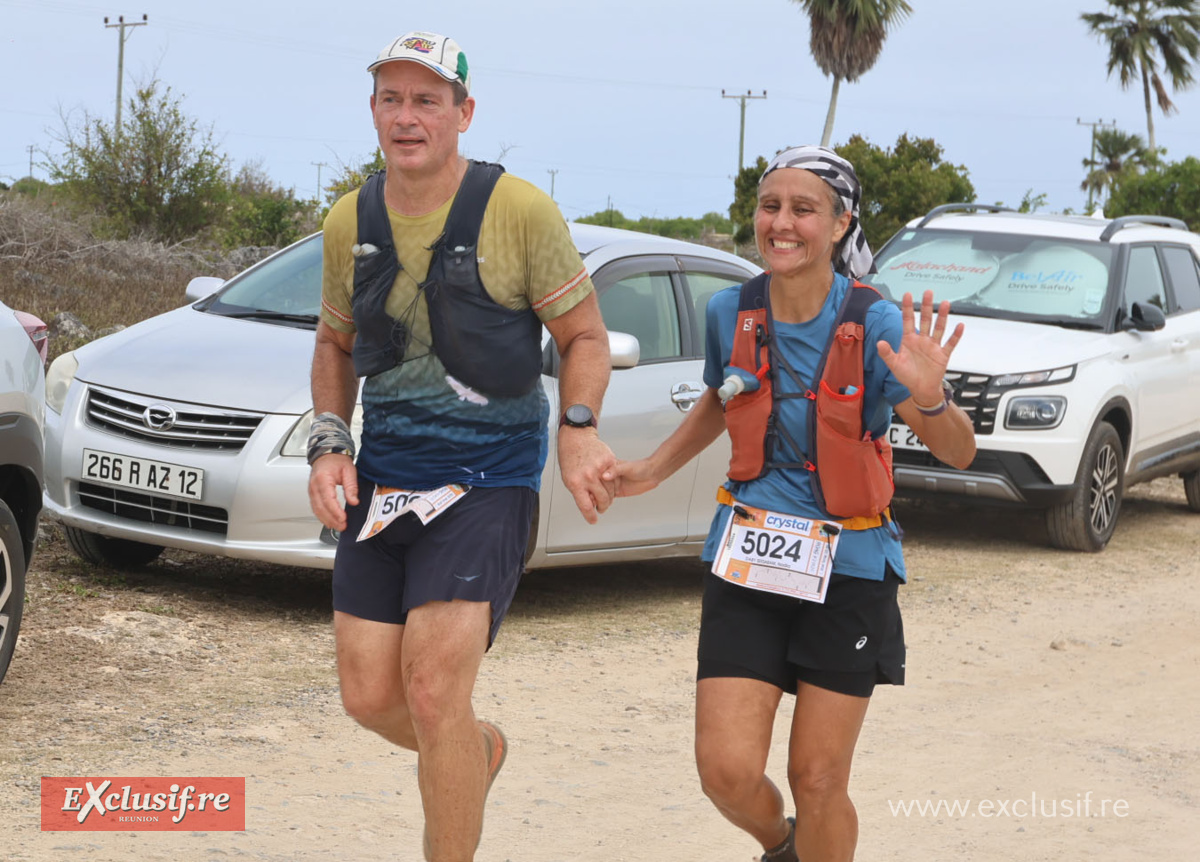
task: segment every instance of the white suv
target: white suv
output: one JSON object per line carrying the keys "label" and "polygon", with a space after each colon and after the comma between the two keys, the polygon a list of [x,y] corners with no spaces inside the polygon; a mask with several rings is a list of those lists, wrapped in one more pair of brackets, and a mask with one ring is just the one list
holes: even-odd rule
{"label": "white suv", "polygon": [[1098,551],[1105,547],[1116,525],[1125,486],[1176,473],[1184,480],[1189,508],[1200,510],[1200,237],[1179,220],[1155,216],[1128,216],[1114,219],[1027,214],[976,204],[940,206],[900,231],[877,254],[878,273],[866,280],[897,301],[908,291],[918,298],[927,289],[952,302],[952,323],[966,322],[966,334],[951,358],[950,380],[956,401],[974,421],[978,454],[967,470],[956,470],[936,460],[897,416],[891,429],[897,496],[943,496],[1044,509],[1050,543],[1065,550]]}

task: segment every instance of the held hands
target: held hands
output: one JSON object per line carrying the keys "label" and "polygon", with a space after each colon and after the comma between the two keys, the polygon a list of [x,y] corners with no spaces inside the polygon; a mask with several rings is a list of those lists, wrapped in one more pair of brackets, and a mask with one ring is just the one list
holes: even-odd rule
{"label": "held hands", "polygon": [[921,305],[919,321],[915,321],[912,293],[905,293],[902,303],[902,315],[903,333],[899,352],[894,351],[886,341],[881,340],[876,344],[880,357],[887,365],[897,380],[908,388],[913,400],[920,404],[930,405],[942,402],[942,382],[951,354],[963,335],[964,325],[960,322],[943,344],[951,302],[943,300],[940,304],[935,318],[933,311],[933,291],[925,291]]}
{"label": "held hands", "polygon": [[594,429],[565,426],[559,429],[557,451],[562,481],[573,497],[583,517],[591,524],[597,523],[599,515],[607,510],[616,494],[616,485],[613,475],[617,461],[611,450],[598,436]]}
{"label": "held hands", "polygon": [[604,479],[615,481],[615,497],[630,497],[639,495],[652,490],[658,486],[660,482],[649,458],[627,461],[618,461],[615,466],[604,474]]}
{"label": "held hands", "polygon": [[347,504],[358,505],[358,488],[356,468],[350,455],[329,453],[318,458],[312,464],[308,489],[311,509],[323,525],[331,529],[340,531],[346,528],[347,520],[344,508],[338,499],[337,488],[342,486]]}

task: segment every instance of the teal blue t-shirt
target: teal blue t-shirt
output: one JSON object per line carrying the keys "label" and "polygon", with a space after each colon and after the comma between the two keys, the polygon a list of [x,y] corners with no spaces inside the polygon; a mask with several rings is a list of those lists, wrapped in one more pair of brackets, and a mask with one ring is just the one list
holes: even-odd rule
{"label": "teal blue t-shirt", "polygon": [[[900,308],[882,299],[869,308],[864,323],[864,418],[873,438],[887,434],[893,405],[910,398],[909,390],[894,377],[879,355],[875,345],[882,339],[898,350],[903,330]],[[846,277],[835,273],[832,288],[818,316],[800,324],[775,323],[772,335],[784,358],[801,379],[811,384],[850,282]],[[836,573],[874,580],[883,580],[888,566],[903,580],[906,576],[902,549],[896,526],[886,525],[868,530],[843,531],[832,570]],[[749,482],[727,481],[726,486],[738,501],[754,507],[807,518],[824,517],[814,498],[808,472],[800,468],[777,468]],[[730,287],[715,294],[707,306],[705,384],[717,388],[724,381],[724,369],[729,366],[741,287]],[[788,398],[779,402],[779,420],[798,447],[807,448],[808,398]],[[712,561],[731,510],[727,505],[718,505],[701,558]],[[794,452],[781,434],[776,459],[789,462],[805,462],[808,452]],[[782,393],[802,391],[786,372],[773,375],[773,383]]]}

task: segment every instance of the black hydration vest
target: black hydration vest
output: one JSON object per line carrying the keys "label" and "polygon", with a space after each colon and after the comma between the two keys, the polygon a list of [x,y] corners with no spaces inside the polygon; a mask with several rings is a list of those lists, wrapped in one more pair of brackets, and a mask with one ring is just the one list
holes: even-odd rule
{"label": "black hydration vest", "polygon": [[[541,322],[532,309],[512,310],[494,302],[479,278],[477,255],[478,239],[484,213],[503,166],[471,160],[468,165],[440,237],[434,243],[427,279],[419,286],[427,302],[434,351],[450,375],[486,396],[513,397],[527,394],[538,384],[542,367]],[[390,317],[384,307],[400,268],[384,198],[385,171],[371,175],[360,191],[357,203],[358,251],[355,255],[352,312],[357,334],[352,356],[357,377],[377,375],[402,363],[410,334],[403,322]]]}

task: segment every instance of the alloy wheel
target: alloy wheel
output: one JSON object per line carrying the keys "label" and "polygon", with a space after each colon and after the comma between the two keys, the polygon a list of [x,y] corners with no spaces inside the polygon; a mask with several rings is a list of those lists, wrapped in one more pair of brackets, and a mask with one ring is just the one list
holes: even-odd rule
{"label": "alloy wheel", "polygon": [[1119,471],[1118,454],[1112,446],[1106,445],[1099,450],[1091,475],[1090,496],[1090,519],[1093,531],[1099,535],[1104,535],[1112,522],[1118,505],[1119,481]]}

